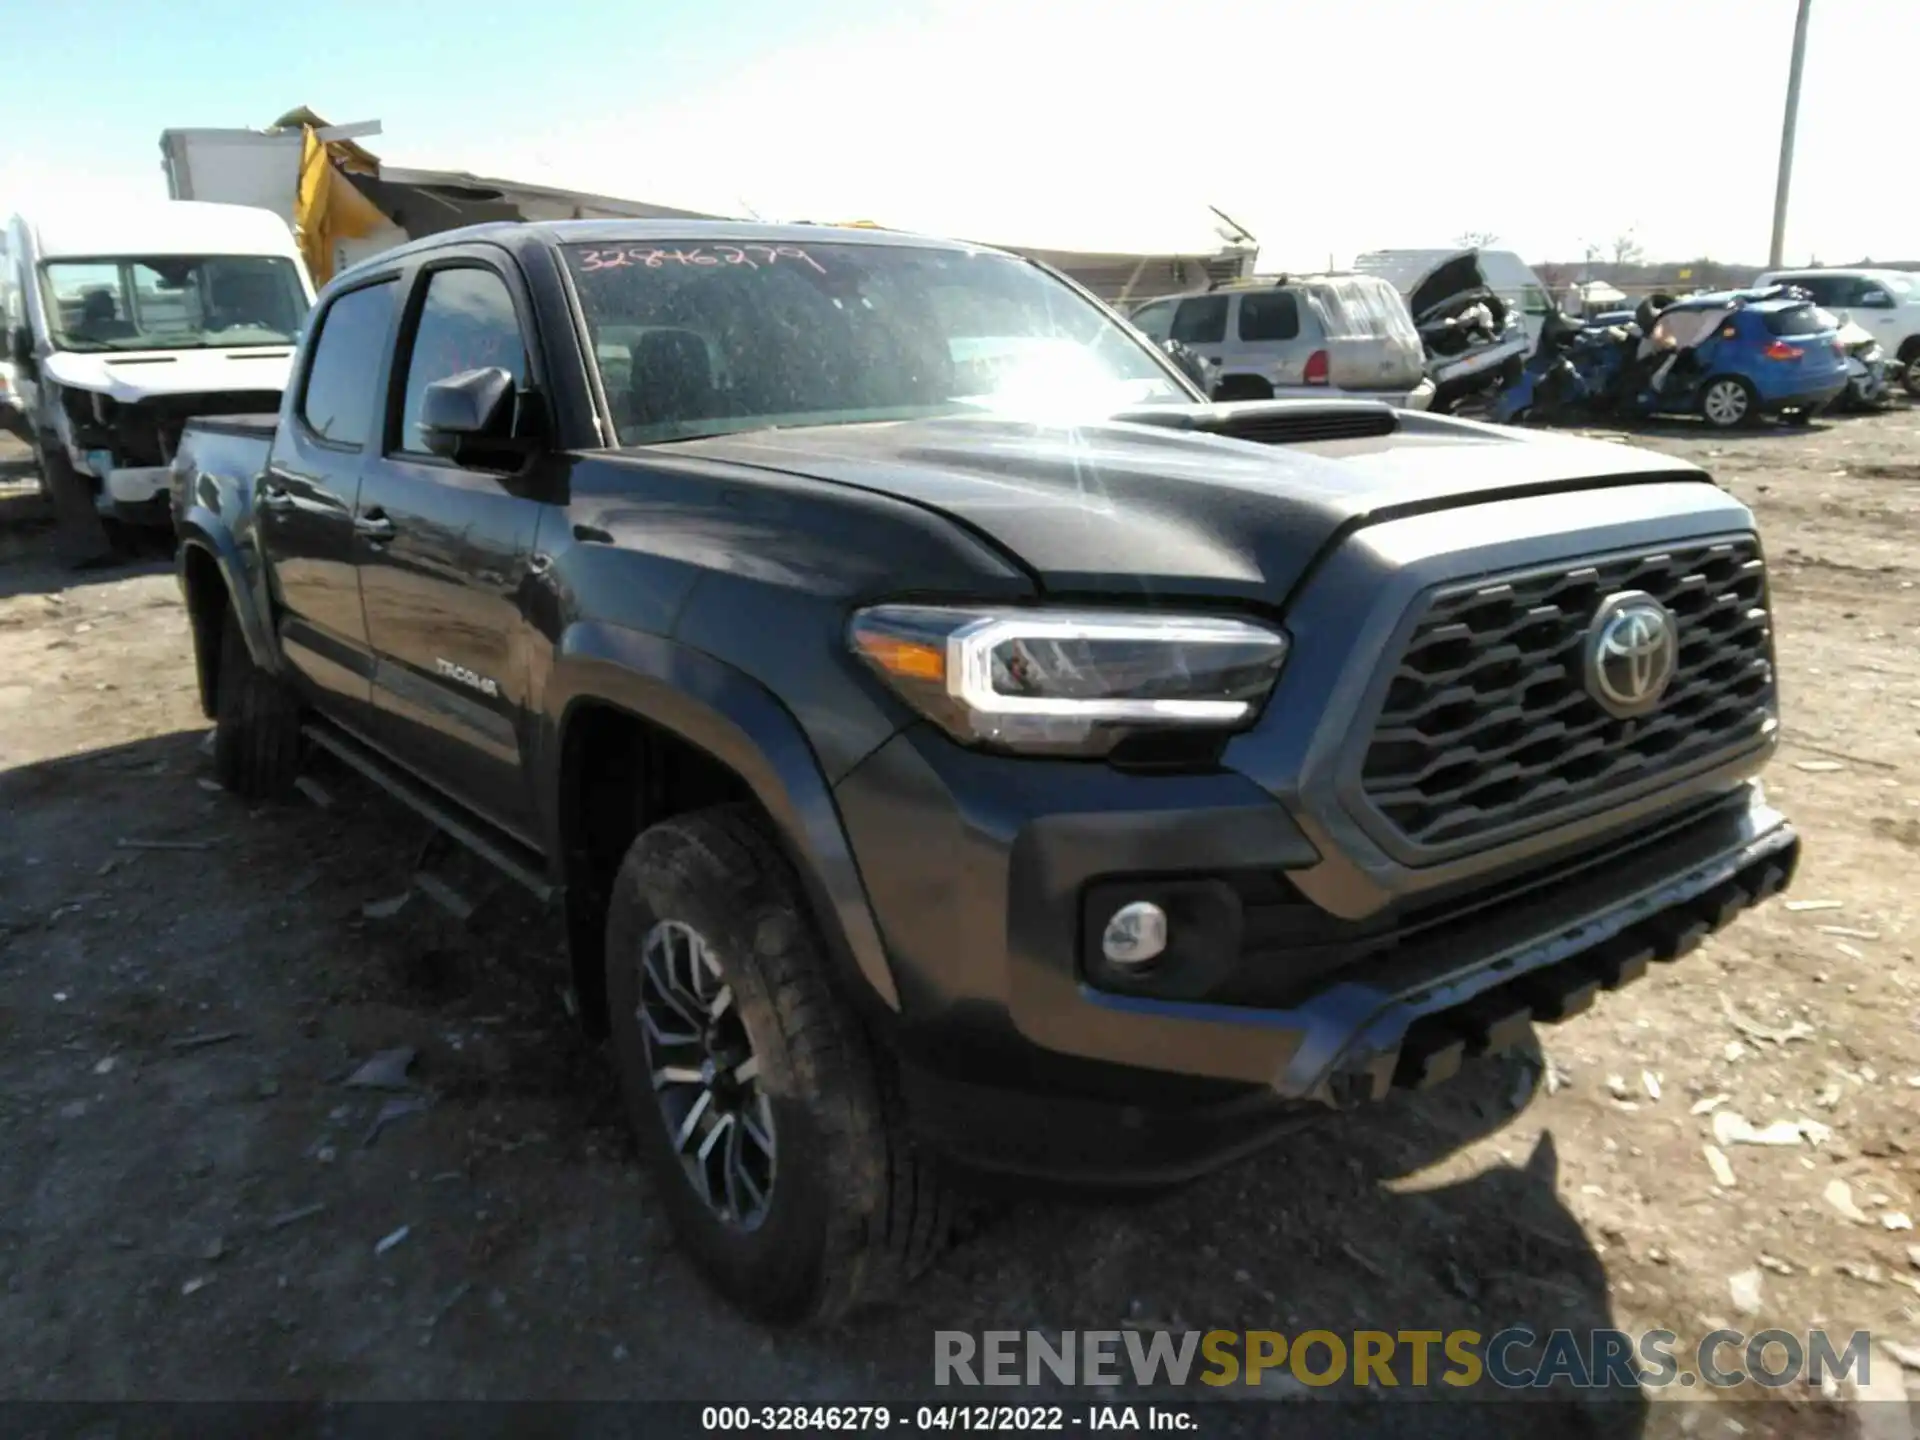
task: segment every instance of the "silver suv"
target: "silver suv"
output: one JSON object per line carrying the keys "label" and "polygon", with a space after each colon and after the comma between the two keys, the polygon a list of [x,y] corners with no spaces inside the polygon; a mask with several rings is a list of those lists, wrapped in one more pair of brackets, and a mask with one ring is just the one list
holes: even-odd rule
{"label": "silver suv", "polygon": [[1427,409],[1435,389],[1427,375],[1423,344],[1402,296],[1385,280],[1362,274],[1323,274],[1226,283],[1203,293],[1157,298],[1132,309],[1130,321],[1154,342],[1181,341],[1210,365],[1214,399],[1237,400],[1323,396],[1332,393],[1377,399],[1407,409]]}

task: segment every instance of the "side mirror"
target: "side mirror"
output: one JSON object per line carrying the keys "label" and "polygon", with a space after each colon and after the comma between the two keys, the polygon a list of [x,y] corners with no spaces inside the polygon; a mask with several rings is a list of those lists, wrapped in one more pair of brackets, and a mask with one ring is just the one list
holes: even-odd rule
{"label": "side mirror", "polygon": [[480,468],[514,469],[534,447],[533,441],[515,433],[516,389],[512,375],[504,368],[494,367],[462,372],[430,384],[424,392],[419,423],[427,450],[459,465]]}

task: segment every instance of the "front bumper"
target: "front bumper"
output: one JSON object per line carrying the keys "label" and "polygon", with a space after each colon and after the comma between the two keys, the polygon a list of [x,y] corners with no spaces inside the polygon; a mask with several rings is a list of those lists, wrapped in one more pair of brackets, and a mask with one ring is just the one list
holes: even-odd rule
{"label": "front bumper", "polygon": [[[1311,931],[1262,889],[1318,857],[1282,809],[1237,775],[1166,777],[1070,776],[1080,796],[1057,793],[1058,775],[999,790],[982,771],[996,764],[919,730],[898,737],[841,785],[840,802],[895,964],[904,1009],[896,1044],[914,1119],[941,1149],[976,1167],[1113,1183],[1183,1179],[1235,1158],[1312,1115],[1439,1083],[1474,1056],[1513,1048],[1536,1021],[1561,1020],[1660,961],[1670,961],[1790,881],[1800,849],[1795,831],[1749,782],[1576,857],[1355,923],[1322,915]],[[1098,978],[1099,907],[1198,883],[1239,889],[1236,923],[1201,925],[1200,948],[1180,957],[1206,993],[1186,999]],[[1032,797],[1086,804],[1105,783],[1166,801],[1165,807],[1037,813]]]}

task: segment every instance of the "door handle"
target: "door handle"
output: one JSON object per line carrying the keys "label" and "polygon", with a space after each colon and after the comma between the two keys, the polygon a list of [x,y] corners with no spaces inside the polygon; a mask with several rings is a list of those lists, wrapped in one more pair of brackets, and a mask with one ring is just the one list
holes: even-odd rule
{"label": "door handle", "polygon": [[292,498],[285,485],[270,478],[263,478],[258,485],[257,499],[259,504],[267,509],[287,509],[292,503]]}
{"label": "door handle", "polygon": [[372,543],[378,544],[391,540],[397,531],[394,522],[379,510],[375,509],[357,517],[354,523],[355,531]]}

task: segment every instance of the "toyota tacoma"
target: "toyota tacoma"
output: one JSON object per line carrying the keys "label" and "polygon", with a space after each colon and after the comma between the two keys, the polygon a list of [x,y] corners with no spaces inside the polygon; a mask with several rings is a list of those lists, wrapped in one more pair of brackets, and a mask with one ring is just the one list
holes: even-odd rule
{"label": "toyota tacoma", "polygon": [[1168,357],[1081,289],[1036,263],[977,247],[862,229],[597,221],[489,226],[436,235],[360,264],[325,287],[277,416],[190,421],[171,471],[180,571],[222,783],[249,797],[283,793],[314,748],[375,779],[562,913],[580,1013],[607,1045],[680,1242],[725,1295],[771,1320],[830,1316],[885,1293],[931,1257],[952,1220],[950,1176],[981,1170],[1112,1184],[1176,1182],[1249,1152],[1296,1123],[1430,1085],[1677,957],[1789,882],[1800,842],[1758,784],[1778,730],[1766,565],[1751,513],[1693,466],[1621,446],[1499,429],[1360,401],[1209,403]]}

